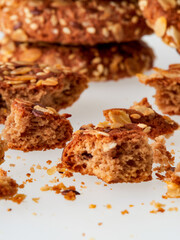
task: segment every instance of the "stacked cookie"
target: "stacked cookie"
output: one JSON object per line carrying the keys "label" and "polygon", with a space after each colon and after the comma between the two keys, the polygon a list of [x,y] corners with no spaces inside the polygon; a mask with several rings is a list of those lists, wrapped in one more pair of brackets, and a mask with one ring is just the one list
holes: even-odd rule
{"label": "stacked cookie", "polygon": [[162,38],[163,41],[168,45],[172,47],[177,49],[178,52],[180,52],[180,23],[179,25],[180,19],[180,2],[177,0],[171,0],[167,1],[161,0],[139,0],[139,4],[140,8],[142,11],[148,25],[149,26],[153,29],[157,36]]}
{"label": "stacked cookie", "polygon": [[21,61],[31,63],[43,63],[51,65],[59,64],[63,66],[69,67],[76,72],[87,75],[91,81],[117,80],[117,79],[133,75],[148,69],[152,67],[154,55],[152,49],[139,39],[144,35],[150,34],[151,30],[147,26],[139,8],[137,0],[129,0],[123,1],[115,0],[111,1],[105,0],[78,0],[74,1],[70,0],[10,0],[8,1],[0,1],[0,27],[6,37],[1,41],[0,50],[0,61]]}

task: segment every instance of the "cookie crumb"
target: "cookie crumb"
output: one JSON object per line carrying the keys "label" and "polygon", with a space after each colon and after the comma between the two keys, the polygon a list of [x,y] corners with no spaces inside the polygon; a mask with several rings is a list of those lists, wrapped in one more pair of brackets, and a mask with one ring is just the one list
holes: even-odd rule
{"label": "cookie crumb", "polygon": [[48,175],[52,175],[55,174],[55,173],[57,170],[56,166],[51,167],[53,168],[47,169],[47,173]]}
{"label": "cookie crumb", "polygon": [[10,167],[15,167],[15,164],[9,164]]}
{"label": "cookie crumb", "polygon": [[171,154],[175,154],[175,152],[173,148],[171,151]]}
{"label": "cookie crumb", "polygon": [[155,210],[151,210],[150,213],[154,213],[161,212],[161,213],[165,212],[165,209],[162,207],[165,207],[165,204],[160,204],[162,203],[157,202],[154,200],[149,204],[155,207],[157,209]]}
{"label": "cookie crumb", "polygon": [[24,200],[26,197],[26,195],[24,194],[16,194],[15,196],[11,198],[12,201],[18,203],[16,204],[21,204]]}
{"label": "cookie crumb", "polygon": [[49,166],[52,162],[51,160],[47,160],[46,162]]}
{"label": "cookie crumb", "polygon": [[81,194],[77,191],[76,190],[75,186],[71,186],[67,187],[62,183],[60,183],[56,185],[51,187],[46,184],[45,186],[40,188],[41,191],[47,191],[52,190],[50,191],[55,191],[56,194],[62,194],[66,200],[69,200],[74,201],[76,199],[76,195],[80,195]]}
{"label": "cookie crumb", "polygon": [[35,167],[38,169],[42,169],[42,168],[39,164]]}
{"label": "cookie crumb", "polygon": [[90,203],[89,208],[92,209],[96,208],[96,205],[95,204],[91,204]]}
{"label": "cookie crumb", "polygon": [[34,167],[31,167],[30,169],[31,173],[34,173],[35,171]]}
{"label": "cookie crumb", "polygon": [[35,203],[39,203],[39,199],[41,198],[32,198],[32,199]]}
{"label": "cookie crumb", "polygon": [[101,182],[95,182],[96,185],[101,185]]}
{"label": "cookie crumb", "polygon": [[129,214],[129,211],[125,209],[126,210],[122,211],[121,212],[122,215]]}
{"label": "cookie crumb", "polygon": [[106,207],[107,209],[111,209],[112,207],[112,205],[111,204],[107,204]]}
{"label": "cookie crumb", "polygon": [[171,207],[167,209],[169,210],[167,211],[176,211],[177,213],[178,209],[177,207]]}

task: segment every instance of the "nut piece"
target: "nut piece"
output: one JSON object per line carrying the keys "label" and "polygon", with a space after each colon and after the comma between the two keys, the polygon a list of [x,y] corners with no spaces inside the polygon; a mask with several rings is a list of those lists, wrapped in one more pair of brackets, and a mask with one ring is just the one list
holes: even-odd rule
{"label": "nut piece", "polygon": [[[165,38],[165,41],[167,41],[167,43],[171,44],[172,47],[180,47],[180,33],[174,26],[170,26],[167,30],[166,34],[168,38],[168,39]],[[173,40],[176,45],[173,44],[172,41]],[[170,39],[169,38],[172,38],[172,40]]]}
{"label": "nut piece", "polygon": [[106,128],[110,126],[108,121],[103,121],[105,122],[101,122],[97,124],[95,128]]}
{"label": "nut piece", "polygon": [[34,109],[41,112],[46,113],[53,114],[57,114],[56,110],[50,107],[47,107],[45,108],[38,105],[34,106]]}
{"label": "nut piece", "polygon": [[39,59],[41,57],[42,53],[40,49],[36,48],[29,48],[31,49],[27,49],[20,54],[19,59],[21,61],[29,63],[33,63]]}
{"label": "nut piece", "polygon": [[133,106],[131,108],[141,113],[145,116],[147,116],[153,114],[154,114],[154,110],[145,106],[137,105]]}
{"label": "nut piece", "polygon": [[28,39],[28,37],[22,29],[17,29],[17,30],[13,32],[12,36],[12,40],[20,42],[26,42]]}
{"label": "nut piece", "polygon": [[124,111],[122,110],[111,110],[113,111],[109,111],[108,115],[110,120],[112,123],[111,127],[113,128],[122,127],[126,124],[128,124],[132,123],[130,118],[128,114]]}
{"label": "nut piece", "polygon": [[166,18],[162,16],[163,17],[159,17],[156,21],[154,27],[155,32],[157,36],[162,37],[163,37],[166,32],[167,26],[167,22]]}

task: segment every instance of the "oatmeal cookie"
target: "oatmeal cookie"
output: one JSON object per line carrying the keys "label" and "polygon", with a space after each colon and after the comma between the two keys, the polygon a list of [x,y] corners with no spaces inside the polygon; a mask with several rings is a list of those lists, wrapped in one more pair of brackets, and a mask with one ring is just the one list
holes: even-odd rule
{"label": "oatmeal cookie", "polygon": [[41,1],[33,0],[9,0],[0,2],[0,27],[2,32],[9,36],[12,40],[20,42],[36,42],[41,41],[46,42],[67,44],[74,45],[94,45],[99,43],[120,42],[126,42],[140,39],[143,35],[152,33],[152,31],[146,24],[138,5],[138,0],[128,0],[124,1],[115,0],[111,1],[103,0],[76,0],[78,1],[68,0]]}
{"label": "oatmeal cookie", "polygon": [[149,76],[147,76],[140,74],[139,77],[140,82],[153,87],[156,89],[155,100],[155,102],[161,111],[166,114],[175,115],[180,115],[180,68],[180,64],[173,64],[175,65],[170,65],[168,70],[158,69],[160,68],[155,68],[153,69],[157,72]]}
{"label": "oatmeal cookie", "polygon": [[177,0],[139,0],[139,5],[146,19],[148,26],[149,26],[154,30],[157,35],[158,36],[162,38],[164,42],[172,47],[173,47],[180,50],[180,2]]}
{"label": "oatmeal cookie", "polygon": [[31,103],[27,101],[15,99],[12,103],[11,108],[11,112],[7,119],[5,123],[5,127],[2,134],[4,138],[7,142],[9,148],[19,150],[21,150],[25,152],[39,150],[44,150],[57,148],[61,148],[65,147],[67,141],[71,139],[73,129],[69,121],[66,119],[72,115],[67,114],[59,115],[56,110],[50,107],[44,107],[40,105]]}
{"label": "oatmeal cookie", "polygon": [[31,63],[43,63],[54,66],[52,65],[60,64],[61,66],[70,67],[72,71],[84,74],[88,77],[90,81],[98,81],[117,80],[121,78],[135,75],[137,73],[143,72],[147,70],[152,68],[153,64],[154,56],[153,50],[143,41],[135,41],[126,43],[116,44],[106,44],[98,45],[93,47],[81,46],[64,46],[57,44],[35,43],[17,43],[11,40],[7,37],[6,37],[0,41],[0,61],[4,62],[15,61],[21,61]]}
{"label": "oatmeal cookie", "polygon": [[54,108],[58,111],[71,105],[79,98],[81,93],[87,88],[87,78],[80,74],[71,72],[69,69],[58,67],[50,67],[46,65],[34,64],[18,62],[9,62],[0,65],[0,105],[1,107],[0,112],[2,115],[1,119],[3,124],[3,121],[9,113],[12,100],[16,98],[22,99]]}
{"label": "oatmeal cookie", "polygon": [[90,125],[83,126],[76,132],[75,132],[72,140],[65,148],[62,157],[62,162],[58,166],[59,172],[62,168],[66,168],[72,171],[79,172],[84,175],[85,174],[94,175],[108,183],[129,182],[139,182],[151,180],[153,156],[153,152],[151,147],[148,143],[147,135],[135,124],[127,124],[120,128],[100,127],[89,124]]}
{"label": "oatmeal cookie", "polygon": [[129,109],[124,109],[118,108],[114,109],[104,110],[104,117],[105,115],[107,121],[111,123],[111,125],[113,128],[117,127],[121,127],[124,123],[129,124],[133,123],[136,124],[143,129],[143,130],[150,138],[154,139],[159,136],[162,135],[167,135],[171,134],[176,130],[178,129],[179,125],[174,121],[167,116],[163,116],[154,111],[148,101],[146,97],[139,102],[140,103],[136,103]]}

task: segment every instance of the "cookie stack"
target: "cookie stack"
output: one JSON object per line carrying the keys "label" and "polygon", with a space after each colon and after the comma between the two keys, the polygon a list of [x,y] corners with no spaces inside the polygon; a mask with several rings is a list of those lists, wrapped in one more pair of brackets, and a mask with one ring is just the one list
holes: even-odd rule
{"label": "cookie stack", "polygon": [[34,63],[44,63],[50,65],[58,64],[69,67],[74,71],[87,75],[90,81],[94,81],[117,80],[124,77],[131,76],[144,71],[152,67],[154,57],[152,49],[139,39],[144,35],[152,33],[147,26],[139,8],[137,0],[122,0],[124,1],[115,0],[111,1],[107,0],[75,0],[9,0],[7,1],[0,1],[0,29],[4,32],[5,36],[0,45],[0,61],[20,61]]}

